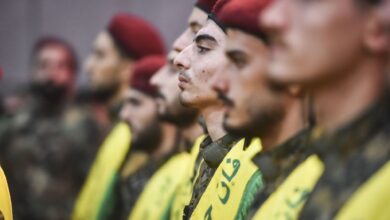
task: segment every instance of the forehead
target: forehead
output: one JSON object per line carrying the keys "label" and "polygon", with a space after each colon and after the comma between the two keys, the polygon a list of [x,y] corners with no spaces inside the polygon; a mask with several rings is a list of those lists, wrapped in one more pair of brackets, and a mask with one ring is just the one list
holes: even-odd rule
{"label": "forehead", "polygon": [[244,50],[260,52],[265,49],[266,49],[266,45],[265,44],[261,39],[257,37],[240,30],[232,28],[229,28],[227,31],[226,46],[227,50]]}
{"label": "forehead", "polygon": [[224,42],[226,40],[226,36],[224,32],[213,20],[209,19],[208,19],[205,26],[197,33],[197,36],[204,35],[208,35],[214,38],[215,38],[218,43]]}
{"label": "forehead", "polygon": [[41,49],[38,53],[38,58],[42,58],[47,59],[47,58],[58,59],[63,59],[67,58],[67,52],[65,48],[59,45],[50,45]]}
{"label": "forehead", "polygon": [[94,41],[94,46],[97,48],[113,49],[115,48],[114,45],[113,40],[109,33],[106,31],[101,31],[96,38],[95,43]]}
{"label": "forehead", "polygon": [[196,24],[204,26],[203,25],[205,24],[208,15],[203,11],[197,7],[194,7],[189,17],[188,22],[189,26],[191,26],[191,24]]}
{"label": "forehead", "polygon": [[126,92],[125,94],[125,98],[128,99],[148,99],[153,100],[152,98],[147,95],[143,93],[138,90],[134,89],[130,87],[129,87]]}

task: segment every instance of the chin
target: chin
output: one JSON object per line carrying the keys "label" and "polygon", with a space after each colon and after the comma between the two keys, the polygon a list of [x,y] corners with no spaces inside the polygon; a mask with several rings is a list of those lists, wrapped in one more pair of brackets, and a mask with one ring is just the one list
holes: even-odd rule
{"label": "chin", "polygon": [[242,136],[246,136],[250,135],[251,132],[247,129],[245,128],[249,127],[242,121],[241,121],[238,119],[235,120],[229,113],[225,118],[223,125],[224,128],[228,133],[237,135]]}
{"label": "chin", "polygon": [[187,93],[188,92],[183,91],[182,93],[181,91],[179,98],[181,106],[182,105],[186,107],[194,107],[195,105],[195,104],[192,99],[191,99]]}
{"label": "chin", "polygon": [[267,74],[268,79],[273,83],[277,85],[286,85],[296,83],[296,78],[291,70],[282,66],[278,66],[274,65],[275,66],[271,66],[271,67]]}

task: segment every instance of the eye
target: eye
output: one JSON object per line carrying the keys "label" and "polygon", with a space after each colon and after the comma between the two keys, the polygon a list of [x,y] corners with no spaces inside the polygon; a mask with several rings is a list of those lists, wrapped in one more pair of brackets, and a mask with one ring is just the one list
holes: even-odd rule
{"label": "eye", "polygon": [[197,44],[197,49],[198,53],[203,54],[207,53],[207,52],[211,50],[209,48],[198,45]]}
{"label": "eye", "polygon": [[238,68],[242,68],[247,64],[247,60],[246,55],[239,51],[232,51],[227,53],[227,56],[232,63]]}
{"label": "eye", "polygon": [[141,105],[141,103],[142,105],[141,100],[133,98],[130,98],[128,101],[128,103],[135,107],[137,107]]}

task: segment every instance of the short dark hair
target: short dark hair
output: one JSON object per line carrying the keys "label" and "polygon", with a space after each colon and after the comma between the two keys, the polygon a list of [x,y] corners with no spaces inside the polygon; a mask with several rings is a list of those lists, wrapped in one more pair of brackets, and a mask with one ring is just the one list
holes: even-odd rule
{"label": "short dark hair", "polygon": [[31,56],[31,60],[34,60],[38,53],[42,50],[47,47],[54,46],[59,46],[65,49],[69,56],[68,59],[69,59],[69,63],[68,64],[73,73],[76,75],[76,74],[78,70],[78,62],[77,55],[75,51],[71,45],[66,41],[58,37],[51,36],[47,36],[39,39],[38,40],[34,45]]}

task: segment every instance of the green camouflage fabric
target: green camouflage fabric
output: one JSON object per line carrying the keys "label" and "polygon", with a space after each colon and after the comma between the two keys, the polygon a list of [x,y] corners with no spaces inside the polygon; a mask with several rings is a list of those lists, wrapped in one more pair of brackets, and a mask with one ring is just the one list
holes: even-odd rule
{"label": "green camouflage fabric", "polygon": [[[273,192],[275,192],[278,188],[294,170],[297,166],[307,159],[312,154],[307,144],[310,132],[309,129],[305,129],[282,144],[269,151],[259,153],[253,158],[253,162],[258,166],[262,174],[264,186],[256,196],[250,212],[250,216],[253,216],[260,208]],[[282,212],[280,216],[284,216]]]}
{"label": "green camouflage fabric", "polygon": [[309,143],[310,147],[314,150],[323,162],[325,166],[325,170],[301,213],[300,219],[333,219],[339,210],[357,190],[361,186],[386,163],[390,160],[390,100],[388,94],[386,96],[351,123],[332,134],[321,134],[320,129],[313,130]]}
{"label": "green camouflage fabric", "polygon": [[99,134],[96,125],[86,112],[74,106],[66,105],[48,105],[32,97],[23,108],[13,115],[0,119],[0,161],[7,174],[11,192],[15,219],[43,220],[50,219],[62,220],[69,219],[74,201],[82,185],[99,145]]}
{"label": "green camouflage fabric", "polygon": [[206,189],[214,174],[219,165],[223,160],[226,155],[230,150],[240,139],[239,137],[232,135],[228,134],[213,142],[208,135],[203,141],[200,146],[200,154],[203,159],[200,164],[199,173],[198,177],[194,185],[191,199],[189,205],[186,206],[184,212],[184,219],[189,219],[189,218],[196,207]]}

